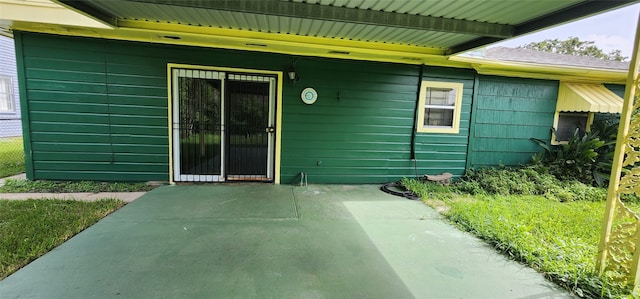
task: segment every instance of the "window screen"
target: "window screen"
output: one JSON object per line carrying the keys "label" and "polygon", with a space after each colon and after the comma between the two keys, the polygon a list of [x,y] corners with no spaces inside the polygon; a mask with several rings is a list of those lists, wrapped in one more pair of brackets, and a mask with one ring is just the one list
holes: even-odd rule
{"label": "window screen", "polygon": [[454,118],[454,114],[456,106],[456,90],[452,88],[427,88],[426,91],[424,122],[422,123],[426,126],[451,127],[453,126]]}
{"label": "window screen", "polygon": [[577,128],[581,137],[584,135],[586,131],[588,119],[588,113],[564,112],[560,112],[558,118],[558,124],[556,128],[556,141],[568,141],[573,135]]}

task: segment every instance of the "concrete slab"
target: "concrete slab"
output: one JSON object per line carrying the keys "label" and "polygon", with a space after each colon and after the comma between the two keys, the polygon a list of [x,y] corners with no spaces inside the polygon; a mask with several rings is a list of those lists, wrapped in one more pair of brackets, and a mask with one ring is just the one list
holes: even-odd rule
{"label": "concrete slab", "polygon": [[398,198],[378,191],[378,186],[310,186],[306,187],[259,185],[218,185],[214,186],[165,186],[154,190],[109,216],[21,270],[0,282],[0,298],[339,298],[567,298],[571,297],[528,267],[507,260],[482,242],[446,224],[436,212],[419,202]]}

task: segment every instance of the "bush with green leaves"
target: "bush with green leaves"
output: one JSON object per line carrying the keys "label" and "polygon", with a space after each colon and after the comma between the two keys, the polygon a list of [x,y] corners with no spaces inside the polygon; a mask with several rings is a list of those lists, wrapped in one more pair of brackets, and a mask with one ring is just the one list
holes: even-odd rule
{"label": "bush with green leaves", "polygon": [[542,147],[544,151],[532,157],[532,164],[545,167],[549,172],[559,179],[565,181],[577,180],[586,184],[601,186],[606,185],[611,171],[617,130],[617,126],[613,120],[609,119],[594,122],[590,132],[583,132],[577,129],[567,143],[555,146],[548,144],[542,140],[533,138],[532,140]]}

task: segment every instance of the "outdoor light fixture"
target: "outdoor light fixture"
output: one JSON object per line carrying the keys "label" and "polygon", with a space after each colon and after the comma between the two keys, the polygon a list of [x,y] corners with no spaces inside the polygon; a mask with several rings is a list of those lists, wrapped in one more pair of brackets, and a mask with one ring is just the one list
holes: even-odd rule
{"label": "outdoor light fixture", "polygon": [[292,66],[287,70],[287,74],[289,79],[293,86],[298,80],[299,82],[299,77],[298,79],[295,69],[295,68],[296,67]]}

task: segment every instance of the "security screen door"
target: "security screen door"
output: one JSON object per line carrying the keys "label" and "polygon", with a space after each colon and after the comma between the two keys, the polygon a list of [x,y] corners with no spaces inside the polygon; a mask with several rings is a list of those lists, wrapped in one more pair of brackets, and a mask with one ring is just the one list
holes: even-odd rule
{"label": "security screen door", "polygon": [[273,181],[274,155],[273,151],[275,135],[274,121],[275,78],[267,76],[222,72],[207,70],[172,69],[172,85],[173,109],[172,114],[173,146],[173,177],[175,182],[217,182],[237,180],[258,181]]}

